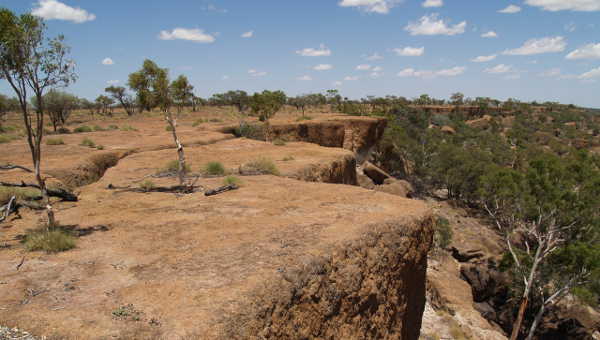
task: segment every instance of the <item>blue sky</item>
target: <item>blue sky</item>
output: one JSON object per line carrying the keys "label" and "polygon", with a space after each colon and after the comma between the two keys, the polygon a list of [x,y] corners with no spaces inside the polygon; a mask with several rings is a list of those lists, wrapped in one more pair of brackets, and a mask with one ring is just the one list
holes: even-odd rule
{"label": "blue sky", "polygon": [[[251,92],[267,89],[281,89],[292,95],[338,88],[345,97],[358,98],[368,95],[393,95],[415,97],[425,92],[441,99],[459,91],[470,97],[487,96],[503,99],[511,97],[523,100],[550,100],[600,108],[600,0],[403,0],[170,0],[119,1],[109,0],[0,0],[0,5],[19,13],[32,12],[46,19],[50,36],[63,33],[72,49],[71,57],[76,61],[79,80],[67,90],[80,96],[95,99],[110,82],[125,86],[128,74],[138,69],[146,57],[169,69],[171,78],[184,73],[195,87],[196,94],[203,97],[232,89],[241,89]],[[7,84],[2,80],[0,92],[11,94]]]}

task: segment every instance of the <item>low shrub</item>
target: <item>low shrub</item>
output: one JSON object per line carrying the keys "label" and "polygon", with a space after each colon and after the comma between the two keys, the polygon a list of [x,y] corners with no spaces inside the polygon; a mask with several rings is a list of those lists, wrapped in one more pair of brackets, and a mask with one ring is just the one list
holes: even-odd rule
{"label": "low shrub", "polygon": [[223,122],[223,120],[218,118],[211,118],[207,121],[213,123],[219,123]]}
{"label": "low shrub", "polygon": [[292,161],[296,159],[292,156],[287,156],[283,158],[283,161]]}
{"label": "low shrub", "polygon": [[96,145],[94,141],[86,137],[87,138],[84,138],[80,144],[80,146],[84,146],[92,148],[96,147]]}
{"label": "low shrub", "polygon": [[146,192],[148,192],[150,191],[156,187],[154,183],[150,180],[145,180],[139,184],[139,188]]}
{"label": "low shrub", "polygon": [[57,130],[57,134],[69,134],[72,132],[69,129],[65,127],[62,127]]}
{"label": "low shrub", "polygon": [[169,131],[173,131],[173,127],[171,125],[167,125],[165,128],[165,130],[171,132]]}
{"label": "low shrub", "polygon": [[242,182],[238,177],[232,176],[226,176],[223,180],[223,185],[233,185],[240,186]]}
{"label": "low shrub", "polygon": [[7,133],[16,131],[16,128],[12,126],[4,125],[5,126],[0,126],[0,133]]}
{"label": "low shrub", "polygon": [[295,120],[298,121],[312,120],[313,118],[309,116],[302,116],[298,118]]}
{"label": "low shrub", "polygon": [[46,145],[63,145],[65,144],[63,139],[61,138],[47,138],[46,141]]}
{"label": "low shrub", "polygon": [[[164,168],[159,171],[159,173],[177,173],[179,170],[179,161],[177,160],[172,160],[167,163]],[[184,172],[184,173],[188,173],[191,171],[191,167],[189,163],[185,163]]]}
{"label": "low shrub", "polygon": [[36,198],[41,197],[41,193],[39,189],[24,187],[12,187],[0,186],[0,205],[5,205],[10,199],[13,196],[20,200],[31,200]]}
{"label": "low shrub", "polygon": [[107,130],[98,125],[95,125],[93,128],[94,131],[105,131]]}
{"label": "low shrub", "polygon": [[200,119],[196,120],[194,123],[193,121],[192,127],[196,127],[202,124],[203,123],[208,122],[204,119]]}
{"label": "low shrub", "polygon": [[264,174],[279,175],[280,173],[273,161],[267,158],[260,158],[245,164],[246,169],[259,173]]}
{"label": "low shrub", "polygon": [[435,234],[434,235],[434,244],[436,248],[444,249],[448,247],[452,241],[453,233],[452,229],[448,220],[444,217],[438,216],[435,221],[434,230]]}
{"label": "low shrub", "polygon": [[60,227],[55,227],[49,228],[41,227],[34,230],[30,230],[27,232],[23,241],[26,251],[45,251],[49,253],[53,253],[65,251],[74,248],[76,244],[75,237],[68,231]]}
{"label": "low shrub", "polygon": [[104,146],[102,145],[97,145],[96,148],[98,150],[104,150]]}
{"label": "low shrub", "polygon": [[283,140],[278,138],[273,141],[273,145],[278,146],[284,146],[286,145],[286,141]]}
{"label": "low shrub", "polygon": [[0,135],[0,144],[2,143],[6,143],[11,142],[14,138],[12,136],[4,135]]}
{"label": "low shrub", "polygon": [[221,176],[225,174],[225,169],[222,163],[218,162],[208,162],[204,167],[202,172],[207,175],[216,176]]}
{"label": "low shrub", "polygon": [[86,133],[93,132],[93,129],[90,127],[85,125],[83,126],[78,127],[73,130],[74,133]]}
{"label": "low shrub", "polygon": [[128,125],[121,127],[121,131],[138,131],[137,129],[129,125]]}
{"label": "low shrub", "polygon": [[235,128],[234,133],[235,137],[243,137],[251,139],[265,140],[264,139],[265,134],[263,126],[259,125],[251,125],[244,122],[240,124],[240,126]]}
{"label": "low shrub", "polygon": [[112,124],[110,125],[109,125],[107,129],[110,130],[117,130],[120,128],[116,125]]}

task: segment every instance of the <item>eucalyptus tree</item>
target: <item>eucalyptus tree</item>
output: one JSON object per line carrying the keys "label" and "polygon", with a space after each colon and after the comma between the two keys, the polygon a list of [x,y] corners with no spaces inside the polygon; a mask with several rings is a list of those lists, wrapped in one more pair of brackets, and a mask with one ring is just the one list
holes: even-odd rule
{"label": "eucalyptus tree", "polygon": [[177,107],[179,113],[181,113],[183,107],[188,104],[193,104],[193,109],[195,112],[194,96],[193,92],[194,86],[190,84],[190,83],[187,77],[181,74],[177,79],[172,82],[170,86],[171,95],[174,103]]}
{"label": "eucalyptus tree", "polygon": [[105,92],[111,95],[114,99],[118,101],[126,112],[128,116],[132,116],[134,113],[134,103],[131,97],[126,93],[126,88],[119,86],[111,86],[106,88],[105,87]]}
{"label": "eucalyptus tree", "polygon": [[[44,93],[49,89],[65,86],[77,79],[74,70],[74,62],[67,57],[70,49],[64,42],[64,36],[60,35],[56,38],[48,39],[45,35],[46,27],[42,19],[29,14],[25,14],[18,16],[6,8],[0,8],[0,77],[8,82],[18,98],[27,136],[27,141],[31,152],[35,176],[46,207],[49,228],[55,225],[54,213],[49,198],[44,179],[41,174],[42,141],[44,132],[44,116],[45,112]],[[38,104],[33,113],[28,110],[29,90]]]}

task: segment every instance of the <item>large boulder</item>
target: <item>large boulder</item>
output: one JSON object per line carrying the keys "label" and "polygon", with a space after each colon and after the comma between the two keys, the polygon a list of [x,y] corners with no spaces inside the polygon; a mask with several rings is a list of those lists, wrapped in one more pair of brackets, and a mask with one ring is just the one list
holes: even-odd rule
{"label": "large boulder", "polygon": [[371,179],[374,183],[378,185],[382,185],[386,179],[392,178],[392,176],[388,174],[383,170],[369,162],[365,162],[363,165],[362,170],[363,168],[363,173]]}
{"label": "large boulder", "polygon": [[375,190],[402,197],[409,197],[413,191],[413,187],[408,181],[402,180],[386,179],[382,185],[375,186]]}

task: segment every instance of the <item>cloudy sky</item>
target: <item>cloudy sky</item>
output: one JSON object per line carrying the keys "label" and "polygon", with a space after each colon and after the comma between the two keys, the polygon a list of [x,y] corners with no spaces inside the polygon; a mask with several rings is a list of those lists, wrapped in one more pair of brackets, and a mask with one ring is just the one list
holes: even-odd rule
{"label": "cloudy sky", "polygon": [[[460,91],[471,97],[488,96],[503,99],[511,97],[523,100],[550,100],[600,108],[600,0],[306,0],[302,1],[280,0],[146,0],[142,1],[112,0],[0,0],[0,5],[20,13],[29,12],[46,19],[50,35],[64,34],[77,64],[78,82],[67,90],[93,100],[109,84],[126,84],[128,74],[138,69],[147,57],[170,70],[171,79],[185,73],[196,87],[196,94],[204,97],[231,89],[242,89],[250,92],[266,89],[282,89],[291,95],[338,88],[345,97],[358,98],[368,95],[393,95],[413,97],[426,93],[439,98],[447,98],[453,92]],[[10,93],[6,83],[0,80],[0,92]]]}

